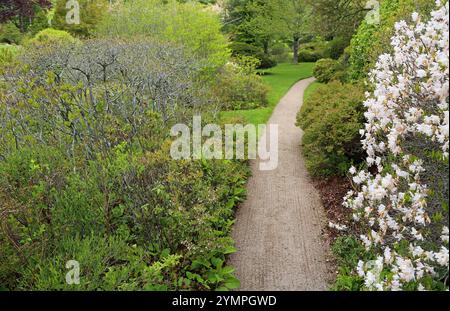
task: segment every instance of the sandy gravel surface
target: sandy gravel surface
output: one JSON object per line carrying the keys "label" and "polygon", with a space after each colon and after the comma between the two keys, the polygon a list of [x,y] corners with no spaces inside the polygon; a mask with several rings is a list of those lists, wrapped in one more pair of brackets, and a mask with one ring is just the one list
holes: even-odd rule
{"label": "sandy gravel surface", "polygon": [[326,260],[329,254],[329,248],[322,234],[322,229],[325,225],[325,216],[319,195],[309,177],[302,157],[301,148],[302,131],[295,126],[296,116],[303,101],[304,90],[315,79],[311,78],[299,82],[292,87],[279,103],[268,123],[279,124],[279,160],[277,169],[270,171],[259,171],[259,159],[252,162],[252,175],[247,186],[248,192],[247,200],[238,208],[233,234],[238,251],[230,257],[230,264],[236,267],[236,274],[241,282],[241,290],[327,290],[330,274]]}

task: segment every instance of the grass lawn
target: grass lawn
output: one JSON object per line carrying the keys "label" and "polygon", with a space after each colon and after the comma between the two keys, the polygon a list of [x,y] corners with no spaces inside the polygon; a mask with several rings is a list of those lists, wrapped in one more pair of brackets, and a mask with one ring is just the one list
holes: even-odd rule
{"label": "grass lawn", "polygon": [[263,80],[269,85],[271,89],[268,95],[269,104],[267,107],[249,110],[245,110],[225,111],[221,113],[221,116],[226,123],[226,119],[232,119],[238,117],[243,117],[246,123],[255,125],[268,123],[267,122],[273,111],[273,110],[280,100],[294,84],[298,81],[312,76],[312,72],[314,63],[302,63],[297,65],[286,63],[277,65],[276,67],[264,71]]}
{"label": "grass lawn", "polygon": [[306,88],[304,95],[304,100],[305,100],[320,86],[324,84],[316,81],[312,83]]}

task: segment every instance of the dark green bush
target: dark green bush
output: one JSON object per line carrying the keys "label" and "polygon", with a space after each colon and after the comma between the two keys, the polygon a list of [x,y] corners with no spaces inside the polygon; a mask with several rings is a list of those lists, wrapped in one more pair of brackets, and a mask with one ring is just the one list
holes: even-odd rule
{"label": "dark green bush", "polygon": [[277,64],[276,60],[272,56],[267,54],[260,48],[244,42],[234,42],[230,44],[230,48],[232,51],[232,55],[235,57],[242,55],[245,56],[249,56],[257,58],[260,62],[257,69],[266,69],[271,68],[276,66]]}
{"label": "dark green bush", "polygon": [[360,87],[348,84],[342,84],[338,82],[332,82],[332,83],[318,87],[305,101],[297,117],[297,125],[301,127],[304,131],[303,142],[303,153],[305,157],[308,170],[315,176],[325,176],[339,174],[345,175],[352,163],[361,161],[363,158],[363,153],[360,138],[359,130],[363,127],[364,117],[363,113],[364,109],[362,104],[364,99],[364,92]]}
{"label": "dark green bush", "polygon": [[320,59],[315,65],[313,71],[314,77],[318,80],[316,81],[323,83],[327,83],[334,79],[336,73],[338,70],[338,62],[332,59]]}
{"label": "dark green bush", "polygon": [[341,37],[336,37],[328,43],[327,47],[324,53],[324,54],[326,58],[330,58],[336,60],[338,60],[344,52],[344,51],[349,44],[349,40]]}

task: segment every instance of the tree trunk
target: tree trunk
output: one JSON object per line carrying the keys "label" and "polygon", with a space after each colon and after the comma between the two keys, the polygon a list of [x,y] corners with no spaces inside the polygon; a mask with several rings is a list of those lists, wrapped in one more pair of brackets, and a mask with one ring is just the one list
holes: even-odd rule
{"label": "tree trunk", "polygon": [[296,37],[294,37],[293,44],[293,62],[294,64],[298,64],[299,62],[299,54],[300,38]]}

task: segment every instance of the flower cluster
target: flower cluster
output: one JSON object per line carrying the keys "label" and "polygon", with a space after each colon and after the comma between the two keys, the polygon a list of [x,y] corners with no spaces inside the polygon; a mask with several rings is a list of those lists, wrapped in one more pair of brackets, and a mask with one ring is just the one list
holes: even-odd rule
{"label": "flower cluster", "polygon": [[370,76],[375,90],[367,96],[365,104],[367,109],[365,129],[361,130],[363,145],[367,153],[366,162],[370,170],[358,172],[353,166],[350,171],[357,190],[350,191],[344,199],[344,205],[354,210],[353,218],[366,228],[366,233],[360,237],[367,250],[374,255],[372,261],[360,261],[356,270],[364,280],[366,289],[372,290],[433,289],[432,284],[445,283],[448,277],[449,258],[448,243],[448,181],[446,189],[443,178],[437,181],[435,171],[448,171],[449,143],[449,5],[437,2],[437,8],[425,23],[416,12],[412,16],[412,26],[403,21],[398,22],[391,42],[393,53],[381,55]]}

